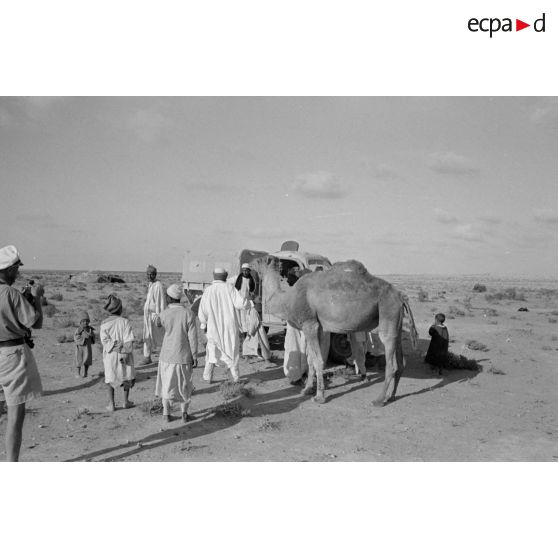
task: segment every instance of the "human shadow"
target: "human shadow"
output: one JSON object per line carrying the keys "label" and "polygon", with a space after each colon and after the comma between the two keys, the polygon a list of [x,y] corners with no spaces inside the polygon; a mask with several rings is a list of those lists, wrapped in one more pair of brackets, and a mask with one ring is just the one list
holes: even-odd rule
{"label": "human shadow", "polygon": [[[208,418],[202,417],[185,425],[181,423],[176,427],[163,430],[140,439],[116,445],[91,452],[66,460],[67,462],[88,461],[105,456],[101,461],[118,461],[150,450],[177,443],[187,441],[231,427],[240,421],[242,417],[220,417],[212,413],[216,410],[212,408],[205,411],[206,415],[211,414]],[[117,455],[109,456],[107,454],[123,451]]]}
{"label": "human shadow", "polygon": [[[181,442],[185,442],[229,428],[237,424],[242,420],[244,416],[221,416],[218,411],[225,404],[219,404],[196,413],[198,419],[187,424],[152,434],[140,439],[116,445],[91,452],[66,460],[70,462],[81,461],[90,461],[99,457],[103,461],[116,461],[128,458],[150,450]],[[289,412],[308,399],[300,394],[300,390],[293,386],[270,393],[257,395],[252,399],[241,396],[227,403],[242,402],[242,407],[248,412],[251,417],[267,416]],[[108,455],[116,452],[121,452],[116,455]]]}
{"label": "human shadow", "polygon": [[89,388],[95,385],[102,380],[102,376],[95,376],[97,377],[92,377],[89,381],[76,385],[53,390],[43,390],[43,396],[48,396],[67,393],[84,389]]}

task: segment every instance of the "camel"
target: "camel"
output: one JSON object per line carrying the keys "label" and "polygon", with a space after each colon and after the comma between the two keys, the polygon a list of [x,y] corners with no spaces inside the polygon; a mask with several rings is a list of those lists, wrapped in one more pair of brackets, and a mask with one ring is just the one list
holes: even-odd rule
{"label": "camel", "polygon": [[305,334],[308,346],[309,372],[302,394],[309,395],[314,391],[314,373],[318,379],[314,402],[325,403],[323,371],[324,364],[319,345],[319,330],[350,335],[356,363],[362,379],[365,378],[364,356],[361,345],[355,342],[354,333],[379,328],[379,336],[385,347],[386,364],[385,379],[380,396],[372,402],[377,407],[394,400],[399,381],[405,365],[402,348],[402,331],[404,312],[409,316],[412,347],[416,349],[418,336],[411,310],[406,298],[389,282],[369,274],[364,265],[355,260],[337,262],[332,268],[303,275],[292,287],[285,285],[273,263],[261,266],[263,297],[268,311],[280,317]]}

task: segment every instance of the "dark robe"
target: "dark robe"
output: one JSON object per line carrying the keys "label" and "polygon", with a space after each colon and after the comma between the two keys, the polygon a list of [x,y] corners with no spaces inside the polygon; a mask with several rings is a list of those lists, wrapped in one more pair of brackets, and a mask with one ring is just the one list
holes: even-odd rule
{"label": "dark robe", "polygon": [[448,355],[449,337],[447,328],[439,325],[432,325],[429,330],[429,334],[431,337],[431,341],[425,358],[425,362],[432,365],[442,367],[445,363]]}

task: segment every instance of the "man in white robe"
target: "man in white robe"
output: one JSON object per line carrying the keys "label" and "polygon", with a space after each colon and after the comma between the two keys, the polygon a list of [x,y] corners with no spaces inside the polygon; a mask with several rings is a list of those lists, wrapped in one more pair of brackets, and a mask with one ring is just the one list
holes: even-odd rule
{"label": "man in white robe", "polygon": [[216,268],[213,273],[214,280],[210,286],[206,288],[201,298],[198,314],[201,327],[206,333],[207,338],[206,355],[206,362],[203,377],[205,381],[211,382],[215,365],[224,366],[229,369],[234,381],[239,381],[239,368],[240,348],[238,316],[236,310],[247,309],[253,304],[250,300],[242,296],[232,284],[225,282],[228,274],[223,268]]}
{"label": "man in white robe", "polygon": [[146,273],[149,285],[144,308],[143,332],[144,346],[144,358],[140,363],[140,365],[152,364],[152,353],[157,350],[161,346],[164,335],[164,330],[157,322],[158,315],[167,307],[166,299],[162,283],[156,279],[157,275],[157,270],[154,266],[148,265]]}

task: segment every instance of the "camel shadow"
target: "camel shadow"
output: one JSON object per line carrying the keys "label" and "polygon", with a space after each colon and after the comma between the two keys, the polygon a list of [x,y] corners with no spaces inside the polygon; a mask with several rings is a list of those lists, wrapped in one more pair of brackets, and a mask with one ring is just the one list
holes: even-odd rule
{"label": "camel shadow", "polygon": [[70,386],[63,388],[52,390],[43,390],[43,396],[48,396],[62,394],[80,390],[92,387],[102,380],[102,376],[97,376],[90,379],[90,380],[84,383],[73,386]]}

